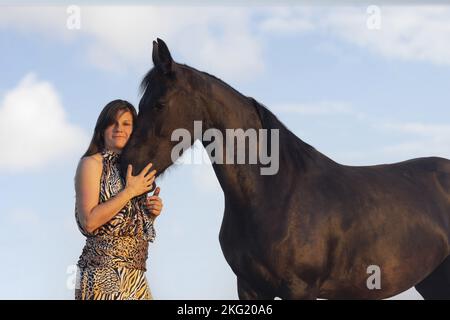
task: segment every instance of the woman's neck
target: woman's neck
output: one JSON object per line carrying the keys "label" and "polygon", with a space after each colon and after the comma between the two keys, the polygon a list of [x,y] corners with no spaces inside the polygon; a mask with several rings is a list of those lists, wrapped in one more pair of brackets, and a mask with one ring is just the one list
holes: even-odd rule
{"label": "woman's neck", "polygon": [[120,155],[123,149],[121,148],[112,147],[107,145],[105,145],[105,149],[109,151],[111,151],[115,153]]}

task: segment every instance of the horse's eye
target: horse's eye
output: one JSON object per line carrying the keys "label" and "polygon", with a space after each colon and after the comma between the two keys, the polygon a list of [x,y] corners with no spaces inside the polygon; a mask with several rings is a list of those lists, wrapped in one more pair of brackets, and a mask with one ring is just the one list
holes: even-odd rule
{"label": "horse's eye", "polygon": [[160,109],[164,108],[165,105],[162,103],[158,102],[156,105],[156,108],[160,110]]}

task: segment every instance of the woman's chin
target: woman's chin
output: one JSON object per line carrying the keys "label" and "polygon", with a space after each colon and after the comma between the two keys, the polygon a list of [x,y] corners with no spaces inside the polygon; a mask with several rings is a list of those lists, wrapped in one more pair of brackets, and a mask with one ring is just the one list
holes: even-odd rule
{"label": "woman's chin", "polygon": [[113,148],[117,150],[123,150],[123,149],[125,146],[126,145],[122,143],[118,143],[114,145]]}

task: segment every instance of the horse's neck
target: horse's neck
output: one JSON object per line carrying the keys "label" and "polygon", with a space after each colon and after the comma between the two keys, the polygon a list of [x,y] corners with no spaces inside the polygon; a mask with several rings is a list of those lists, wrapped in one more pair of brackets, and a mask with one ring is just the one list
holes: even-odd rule
{"label": "horse's neck", "polygon": [[206,123],[206,127],[216,128],[220,130],[225,129],[237,129],[239,128],[245,130],[251,128],[258,129],[262,127],[254,108],[248,102],[248,98],[242,95],[227,85],[222,83],[218,80],[214,79],[207,93],[203,95],[204,101],[204,119]]}
{"label": "horse's neck", "polygon": [[[294,135],[266,109],[257,109],[264,107],[254,105],[255,101],[242,95],[227,85],[222,84],[214,78],[205,97],[205,129],[211,128],[218,129],[226,138],[226,129],[255,129],[257,133],[261,129],[265,129],[261,117],[261,111],[271,118],[273,127],[267,129],[277,128],[279,132],[279,167],[278,173],[272,176],[265,176],[261,175],[262,164],[256,164],[226,164],[224,158],[224,164],[213,163],[214,170],[226,197],[248,199],[261,193],[274,186],[281,185],[291,178],[293,173],[297,173],[319,167],[329,159],[301,140]],[[222,150],[226,150],[226,140],[224,137]],[[247,152],[250,148],[244,148]]]}

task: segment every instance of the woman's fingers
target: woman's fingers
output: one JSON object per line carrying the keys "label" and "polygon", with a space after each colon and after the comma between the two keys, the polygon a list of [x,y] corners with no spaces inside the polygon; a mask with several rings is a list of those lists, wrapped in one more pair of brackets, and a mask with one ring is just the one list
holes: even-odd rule
{"label": "woman's fingers", "polygon": [[147,179],[150,178],[154,177],[157,171],[155,170],[153,170],[146,175],[145,176]]}
{"label": "woman's fingers", "polygon": [[150,206],[149,210],[152,212],[161,212],[162,208],[162,206]]}
{"label": "woman's fingers", "polygon": [[[155,179],[155,177],[151,177],[153,178],[147,179],[145,180],[144,183],[147,187],[148,186],[152,184],[153,184],[153,183]],[[151,190],[150,188],[149,192]]]}
{"label": "woman's fingers", "polygon": [[150,188],[146,191],[150,191],[152,187],[152,185],[155,179],[155,177],[153,177],[151,178],[146,180],[145,183],[146,186]]}
{"label": "woman's fingers", "polygon": [[152,197],[147,197],[147,203],[152,204],[157,203],[161,203],[162,205],[162,199],[160,197],[154,196],[150,196]]}
{"label": "woman's fingers", "polygon": [[[148,175],[144,177],[144,184],[147,186],[153,183],[155,179],[156,170],[151,171]],[[147,190],[149,191],[152,189]]]}
{"label": "woman's fingers", "polygon": [[151,167],[152,165],[152,163],[148,163],[150,164],[146,164],[148,165],[141,171],[139,175],[146,176],[146,174]]}
{"label": "woman's fingers", "polygon": [[148,208],[151,209],[155,209],[160,210],[163,208],[163,204],[161,199],[158,197],[153,196],[148,198],[146,203]]}
{"label": "woman's fingers", "polygon": [[151,208],[158,207],[162,208],[163,206],[163,204],[159,202],[149,202],[148,204],[147,202],[147,207]]}
{"label": "woman's fingers", "polygon": [[163,208],[149,208],[148,211],[149,209],[150,213],[157,214],[161,213],[162,209]]}
{"label": "woman's fingers", "polygon": [[153,200],[147,199],[146,204],[147,208],[152,212],[160,212],[162,210],[163,206],[162,202],[160,201]]}

